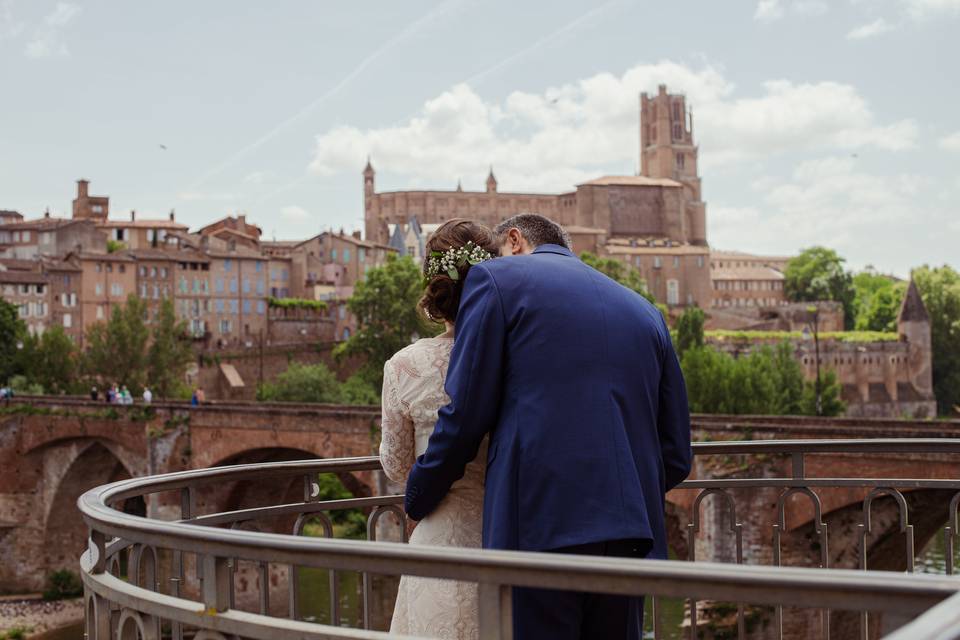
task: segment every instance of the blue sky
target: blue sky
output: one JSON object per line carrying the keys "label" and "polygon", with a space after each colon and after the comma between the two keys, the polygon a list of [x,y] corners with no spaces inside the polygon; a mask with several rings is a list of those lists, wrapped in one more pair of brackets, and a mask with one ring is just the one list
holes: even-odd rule
{"label": "blue sky", "polygon": [[816,243],[836,247],[855,268],[869,264],[904,276],[916,264],[960,263],[960,82],[958,77],[960,0],[755,0],[643,2],[510,2],[491,0],[324,2],[163,2],[0,0],[0,208],[67,214],[78,177],[92,179],[92,193],[110,195],[113,215],[164,216],[173,208],[181,221],[197,226],[227,213],[245,212],[270,238],[300,238],[329,227],[351,229],[362,225],[362,163],[371,154],[380,190],[416,187],[480,189],[492,163],[502,190],[567,191],[584,179],[607,173],[633,173],[638,163],[637,93],[664,83],[689,97],[699,147],[711,245],[716,248],[787,254]]}

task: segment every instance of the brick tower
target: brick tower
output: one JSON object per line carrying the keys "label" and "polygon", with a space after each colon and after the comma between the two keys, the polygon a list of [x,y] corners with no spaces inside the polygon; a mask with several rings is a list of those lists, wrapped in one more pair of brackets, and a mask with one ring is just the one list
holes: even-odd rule
{"label": "brick tower", "polygon": [[640,95],[640,141],[641,175],[652,178],[665,178],[675,180],[684,185],[684,231],[692,244],[706,246],[705,204],[701,199],[701,181],[697,170],[698,150],[693,139],[693,117],[686,109],[685,96],[678,94],[668,94],[666,85],[660,85],[656,96],[651,98],[645,92]]}

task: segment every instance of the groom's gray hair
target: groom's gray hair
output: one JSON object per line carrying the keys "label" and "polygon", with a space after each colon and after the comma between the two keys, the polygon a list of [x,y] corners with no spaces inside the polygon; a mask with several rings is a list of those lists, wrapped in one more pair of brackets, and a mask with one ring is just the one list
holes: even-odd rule
{"label": "groom's gray hair", "polygon": [[495,232],[502,243],[508,231],[512,228],[516,228],[533,248],[546,244],[553,244],[572,249],[572,242],[569,235],[561,225],[541,215],[529,213],[524,213],[513,216],[496,226]]}

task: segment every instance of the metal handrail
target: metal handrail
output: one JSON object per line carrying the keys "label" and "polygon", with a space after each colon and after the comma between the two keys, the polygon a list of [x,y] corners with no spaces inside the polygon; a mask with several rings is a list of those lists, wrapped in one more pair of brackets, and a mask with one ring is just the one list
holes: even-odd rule
{"label": "metal handrail", "polygon": [[[198,624],[204,611],[224,604],[206,586],[203,605],[125,583],[105,572],[107,556],[115,547],[108,539],[115,536],[124,546],[137,545],[197,554],[212,585],[220,581],[219,565],[231,558],[304,567],[455,579],[480,583],[483,619],[491,637],[507,637],[508,608],[503,595],[510,586],[518,586],[757,603],[781,606],[892,612],[913,616],[930,610],[909,628],[931,629],[911,638],[960,638],[960,622],[945,615],[944,601],[955,602],[960,592],[960,581],[952,577],[816,569],[646,560],[631,560],[506,551],[472,550],[391,543],[313,538],[204,526],[244,522],[267,516],[400,503],[402,495],[268,506],[196,516],[188,513],[178,521],[153,520],[117,511],[111,506],[131,497],[181,490],[188,505],[194,488],[220,482],[380,469],[378,457],[297,461],[203,469],[121,481],[86,492],[77,503],[91,532],[91,547],[82,560],[85,584],[91,593],[135,610],[186,624]],[[695,455],[782,454],[793,457],[793,473],[782,478],[695,480],[681,484],[680,489],[693,489],[733,482],[755,482],[754,486],[813,486],[818,480],[836,486],[928,486],[960,488],[960,480],[807,478],[803,466],[803,454],[896,453],[960,454],[960,439],[880,439],[724,442],[696,443]],[[340,629],[224,609],[203,627],[249,637],[378,638],[377,632]]]}

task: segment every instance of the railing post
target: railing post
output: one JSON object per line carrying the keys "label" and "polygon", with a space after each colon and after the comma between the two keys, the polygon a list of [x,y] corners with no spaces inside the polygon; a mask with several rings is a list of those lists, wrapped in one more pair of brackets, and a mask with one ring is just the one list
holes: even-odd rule
{"label": "railing post", "polygon": [[513,640],[512,604],[512,590],[510,586],[493,583],[481,582],[479,586],[479,640]]}
{"label": "railing post", "polygon": [[227,558],[205,555],[202,560],[202,601],[208,611],[222,612],[229,609],[230,591],[230,583],[232,579],[232,572]]}

